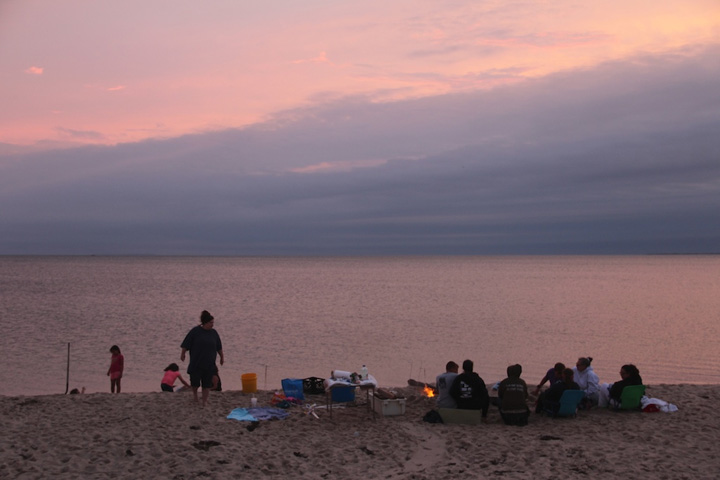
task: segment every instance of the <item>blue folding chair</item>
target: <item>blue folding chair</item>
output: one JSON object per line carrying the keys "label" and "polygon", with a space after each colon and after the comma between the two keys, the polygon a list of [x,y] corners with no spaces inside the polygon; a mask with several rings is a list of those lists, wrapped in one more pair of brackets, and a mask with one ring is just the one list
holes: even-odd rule
{"label": "blue folding chair", "polygon": [[576,416],[578,407],[585,395],[585,392],[581,390],[565,390],[560,399],[559,403],[550,406],[550,408],[545,408],[546,412],[554,417],[561,417]]}

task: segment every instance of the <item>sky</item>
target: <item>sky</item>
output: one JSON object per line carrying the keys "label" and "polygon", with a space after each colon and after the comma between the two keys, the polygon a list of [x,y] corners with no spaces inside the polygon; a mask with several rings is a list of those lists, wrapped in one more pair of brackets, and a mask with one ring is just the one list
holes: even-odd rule
{"label": "sky", "polygon": [[209,2],[174,0],[0,0],[0,254],[241,255],[443,255],[720,253],[720,4],[717,0],[617,1],[472,1],[216,0]]}

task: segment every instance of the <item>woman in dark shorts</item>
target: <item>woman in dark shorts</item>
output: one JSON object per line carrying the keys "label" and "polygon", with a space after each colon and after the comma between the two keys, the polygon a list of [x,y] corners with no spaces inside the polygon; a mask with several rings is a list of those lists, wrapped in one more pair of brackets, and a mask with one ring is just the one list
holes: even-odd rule
{"label": "woman in dark shorts", "polygon": [[201,324],[190,330],[181,344],[181,361],[185,361],[186,352],[190,352],[190,360],[187,371],[190,377],[190,382],[196,403],[198,399],[197,390],[202,385],[202,403],[204,407],[207,403],[209,392],[213,386],[213,376],[218,372],[215,364],[218,354],[220,358],[220,365],[224,365],[224,358],[220,336],[214,328],[214,317],[208,312],[204,310],[200,317]]}

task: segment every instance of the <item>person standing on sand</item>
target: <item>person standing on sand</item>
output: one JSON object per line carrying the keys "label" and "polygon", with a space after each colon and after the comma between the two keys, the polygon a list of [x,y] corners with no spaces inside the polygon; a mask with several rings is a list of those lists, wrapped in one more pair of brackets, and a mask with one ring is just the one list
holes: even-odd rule
{"label": "person standing on sand", "polygon": [[195,401],[198,402],[198,388],[202,385],[202,405],[206,406],[210,391],[213,387],[213,377],[217,371],[215,364],[218,354],[220,358],[220,365],[224,365],[224,358],[220,336],[214,328],[214,318],[208,311],[203,310],[200,317],[201,324],[191,329],[186,336],[181,345],[181,361],[185,362],[186,352],[190,351],[190,360],[187,372],[190,377],[190,383],[192,387]]}
{"label": "person standing on sand", "polygon": [[110,349],[111,357],[111,363],[107,373],[110,378],[111,386],[111,393],[121,393],[121,380],[124,368],[124,357],[121,353],[119,348],[117,345],[113,345]]}
{"label": "person standing on sand", "polygon": [[449,361],[446,365],[446,372],[441,374],[436,377],[436,386],[438,394],[436,402],[437,408],[457,408],[457,404],[450,394],[450,389],[455,379],[458,375],[459,365],[453,361]]}

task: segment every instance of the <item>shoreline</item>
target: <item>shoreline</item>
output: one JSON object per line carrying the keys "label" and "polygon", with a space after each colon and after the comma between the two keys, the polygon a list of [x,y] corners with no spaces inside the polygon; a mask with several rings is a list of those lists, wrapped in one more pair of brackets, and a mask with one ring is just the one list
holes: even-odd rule
{"label": "shoreline", "polygon": [[[192,393],[97,393],[73,395],[0,396],[0,430],[0,478],[88,477],[97,478],[226,478],[241,475],[274,477],[335,478],[361,475],[367,478],[478,478],[497,475],[509,478],[559,478],[568,476],[658,478],[716,478],[720,472],[716,458],[720,451],[716,436],[720,425],[713,400],[720,397],[720,385],[662,384],[648,386],[647,395],[675,404],[680,411],[672,413],[616,412],[598,408],[580,412],[576,418],[550,418],[532,413],[528,427],[504,426],[497,409],[491,406],[486,425],[452,425],[423,423],[422,416],[434,406],[434,399],[425,397],[417,387],[390,388],[405,397],[405,415],[373,418],[366,408],[364,395],[357,394],[357,406],[335,405],[331,414],[324,409],[325,395],[307,395],[306,404],[314,404],[319,419],[307,414],[303,406],[290,407],[288,419],[262,421],[255,425],[225,418],[236,407],[249,407],[251,395],[236,391],[212,392],[206,409],[192,403]],[[258,406],[269,406],[273,391],[257,391]]]}

